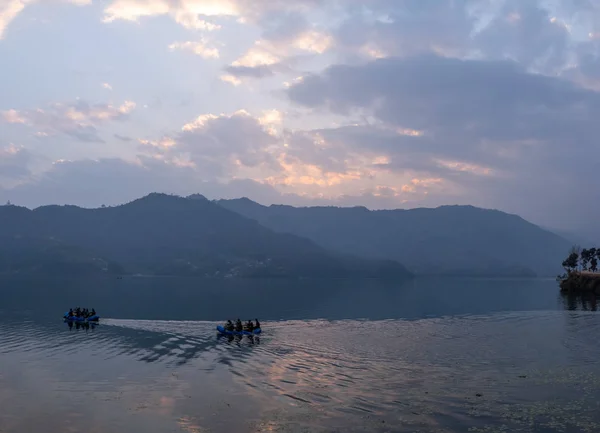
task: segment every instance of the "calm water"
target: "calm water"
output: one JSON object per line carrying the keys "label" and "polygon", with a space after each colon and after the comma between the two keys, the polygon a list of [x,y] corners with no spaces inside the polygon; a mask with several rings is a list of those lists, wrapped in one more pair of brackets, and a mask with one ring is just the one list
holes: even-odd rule
{"label": "calm water", "polygon": [[[560,298],[554,281],[423,279],[398,286],[370,281],[355,282],[211,281],[159,278],[129,278],[101,280],[0,280],[0,433],[35,431],[54,432],[461,432],[600,432],[600,318],[593,299]],[[217,338],[215,323],[239,316],[243,319],[259,317],[265,333],[258,340]],[[105,319],[96,328],[70,328],[59,319],[66,308],[77,304],[95,308]]]}

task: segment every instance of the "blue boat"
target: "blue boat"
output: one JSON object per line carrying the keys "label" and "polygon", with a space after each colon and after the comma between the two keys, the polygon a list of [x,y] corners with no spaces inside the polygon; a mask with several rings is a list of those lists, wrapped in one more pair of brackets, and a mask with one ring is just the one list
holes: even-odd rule
{"label": "blue boat", "polygon": [[219,334],[224,335],[236,335],[240,336],[245,335],[251,336],[254,335],[258,335],[261,333],[261,329],[259,328],[254,329],[253,332],[247,331],[245,330],[241,332],[235,331],[230,331],[226,330],[223,326],[219,325],[217,325],[216,329]]}

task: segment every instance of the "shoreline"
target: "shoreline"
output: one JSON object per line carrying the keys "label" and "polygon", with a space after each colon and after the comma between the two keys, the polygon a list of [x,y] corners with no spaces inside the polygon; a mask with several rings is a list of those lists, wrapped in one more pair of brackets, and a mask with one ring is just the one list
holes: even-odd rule
{"label": "shoreline", "polygon": [[591,293],[600,294],[600,273],[587,271],[572,271],[565,278],[560,281],[560,291],[566,293]]}

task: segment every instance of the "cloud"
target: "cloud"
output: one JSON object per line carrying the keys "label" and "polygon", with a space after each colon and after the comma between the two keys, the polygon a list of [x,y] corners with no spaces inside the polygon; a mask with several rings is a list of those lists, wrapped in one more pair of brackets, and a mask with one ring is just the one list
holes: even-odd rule
{"label": "cloud", "polygon": [[275,73],[274,68],[270,65],[260,65],[256,66],[228,66],[225,70],[228,74],[223,77],[233,77],[238,79],[237,81],[223,78],[223,81],[227,81],[232,82],[232,84],[239,82],[239,78],[249,77],[254,78],[263,78],[273,76]]}
{"label": "cloud", "polygon": [[51,168],[31,181],[10,189],[0,190],[0,197],[20,205],[35,206],[42,204],[77,204],[87,206],[96,206],[126,202],[152,191],[168,192],[185,191],[184,185],[194,184],[195,177],[191,170],[173,166],[157,160],[137,160],[129,162],[118,158],[110,158],[97,160],[56,161]]}
{"label": "cloud", "polygon": [[[319,137],[325,143],[320,150],[299,146],[304,153],[301,159],[317,158],[339,171],[348,163],[344,153],[380,155],[386,158],[377,167],[404,173],[417,173],[454,183],[466,197],[504,208],[513,207],[515,194],[537,200],[539,208],[553,209],[556,215],[566,216],[565,210],[555,203],[558,198],[575,195],[586,200],[599,194],[584,187],[597,170],[595,163],[600,157],[596,142],[600,129],[594,115],[600,108],[600,94],[579,87],[567,80],[529,73],[526,69],[513,62],[462,60],[426,55],[414,57],[382,59],[358,66],[333,66],[321,74],[308,76],[288,89],[288,95],[293,102],[312,108],[325,109],[347,116],[360,115],[374,118],[367,124],[319,130]],[[420,135],[396,133],[405,129],[423,131]],[[582,219],[587,217],[582,210],[572,210]],[[539,219],[544,218],[541,212],[530,211]]]}
{"label": "cloud", "polygon": [[117,134],[113,134],[113,137],[121,141],[125,142],[129,142],[133,140],[131,137],[121,135]]}
{"label": "cloud", "polygon": [[[49,170],[25,183],[9,188],[3,189],[0,183],[0,201],[10,200],[16,204],[33,207],[45,204],[74,204],[91,207],[98,207],[103,204],[109,205],[122,204],[152,192],[176,193],[182,195],[201,193],[210,199],[250,197],[267,204],[280,203],[285,198],[282,194],[270,186],[246,179],[234,180],[223,182],[203,180],[201,174],[189,167],[182,167],[163,161],[142,157],[129,161],[117,158],[109,158],[94,160],[56,161]],[[306,204],[308,201],[296,195],[288,195],[288,201],[297,204]]]}
{"label": "cloud", "polygon": [[[336,41],[341,45],[356,52],[377,53],[387,56],[410,55],[426,52],[446,53],[459,56],[465,54],[470,43],[470,37],[476,23],[476,17],[471,9],[475,4],[475,0],[440,1],[436,0],[377,0],[360,4],[365,8],[356,8],[352,10],[349,17],[336,32]],[[488,4],[487,0],[478,4]]]}
{"label": "cloud", "polygon": [[[342,129],[333,130],[291,131],[283,128],[285,114],[278,110],[267,110],[255,117],[243,110],[229,114],[209,114],[200,116],[183,126],[181,132],[170,134],[157,140],[147,139],[140,140],[141,152],[149,158],[168,163],[172,165],[193,168],[204,181],[225,181],[229,179],[249,179],[287,194],[295,194],[307,200],[320,198],[332,200],[373,189],[381,189],[381,185],[395,185],[397,194],[393,196],[397,205],[408,200],[420,200],[432,190],[449,192],[448,185],[441,181],[430,181],[437,178],[416,168],[410,171],[391,170],[389,166],[392,162],[385,150],[352,144],[351,138],[355,133],[345,137]],[[463,173],[480,169],[474,165],[464,164],[449,159],[436,161],[436,167],[449,173]],[[394,131],[392,135],[413,139],[419,135],[413,131]],[[389,131],[380,128],[382,132],[389,135]],[[483,174],[489,173],[483,168]]]}
{"label": "cloud", "polygon": [[594,2],[563,0],[552,2],[533,0],[525,2],[517,0],[373,0],[368,2],[359,0],[341,2],[334,0],[254,0],[191,0],[184,2],[174,2],[166,0],[115,0],[104,9],[106,23],[118,20],[136,21],[144,17],[168,16],[187,29],[216,30],[221,27],[206,20],[224,18],[236,18],[238,22],[255,24],[263,32],[259,42],[266,50],[286,51],[285,56],[294,50],[321,54],[336,46],[354,53],[375,56],[408,56],[428,52],[456,57],[463,57],[478,54],[488,58],[511,58],[541,67],[546,66],[553,68],[566,62],[565,52],[576,38],[569,29],[576,24],[591,33],[600,32],[600,9]]}
{"label": "cloud", "polygon": [[25,2],[20,0],[10,0],[8,1],[3,1],[0,5],[0,40],[4,38],[6,30],[11,22],[12,22],[25,7]]}
{"label": "cloud", "polygon": [[229,76],[238,78],[267,78],[279,73],[286,73],[293,72],[293,66],[301,57],[307,53],[311,55],[322,54],[331,48],[334,44],[333,39],[328,33],[310,28],[301,27],[301,31],[295,32],[299,29],[293,28],[284,32],[276,32],[268,35],[269,39],[260,39],[242,56],[225,69]]}
{"label": "cloud", "polygon": [[12,144],[0,148],[0,185],[5,182],[8,183],[22,179],[30,175],[30,171],[28,166],[33,156],[25,148]]}
{"label": "cloud", "polygon": [[137,22],[140,18],[167,15],[173,19],[179,24],[188,29],[211,31],[218,30],[220,26],[203,18],[219,16],[233,16],[237,15],[237,8],[233,3],[228,1],[218,2],[210,0],[203,1],[173,2],[162,0],[115,0],[104,9],[104,22],[109,23],[117,20],[121,20]]}
{"label": "cloud", "polygon": [[231,114],[216,115],[212,114],[202,115],[183,126],[181,131],[156,141],[148,140],[142,140],[143,149],[154,157],[180,165],[189,165],[201,172],[205,179],[220,179],[233,176],[241,169],[268,170],[275,170],[279,168],[276,158],[277,152],[281,144],[279,139],[273,135],[269,127],[242,109]]}
{"label": "cloud", "polygon": [[[361,204],[375,208],[384,208],[397,207],[399,203],[392,193],[388,193],[385,187],[366,190],[356,195],[343,195],[333,198],[326,198],[301,195],[291,192],[282,192],[268,184],[248,179],[235,179],[221,182],[214,180],[203,180],[202,175],[192,168],[179,166],[151,158],[142,157],[129,161],[117,158],[109,158],[94,160],[56,161],[49,170],[21,184],[5,189],[0,184],[0,203],[9,200],[15,204],[31,207],[35,207],[46,204],[74,204],[87,207],[122,204],[152,192],[174,193],[181,195],[200,193],[211,199],[249,197],[265,205],[284,203],[299,206],[322,205],[335,205],[344,206]],[[417,198],[410,203],[425,205],[429,202],[426,198]]]}
{"label": "cloud", "polygon": [[583,86],[593,90],[600,91],[600,39],[594,34],[590,34],[589,39],[585,42],[578,45],[574,54],[576,58],[573,63],[562,73],[563,77],[570,79]]}
{"label": "cloud", "polygon": [[[250,49],[241,57],[235,61],[229,66],[224,69],[227,73],[226,77],[233,77],[238,81],[243,78],[263,78],[273,76],[277,70],[286,69],[283,63],[283,57],[272,47],[270,47],[262,41],[257,41],[254,46]],[[229,81],[235,84],[233,80],[223,80]]]}
{"label": "cloud", "polygon": [[[13,20],[24,10],[26,6],[40,2],[42,0],[2,0],[0,3],[0,40],[2,40],[5,36],[7,29]],[[90,0],[63,0],[64,2],[79,6],[91,5],[92,1]]]}
{"label": "cloud", "polygon": [[558,73],[564,68],[568,61],[568,53],[570,38],[570,30],[564,21],[552,15],[551,11],[536,2],[526,2],[515,0],[506,0],[498,15],[475,37],[475,47],[491,59],[512,59],[526,67],[546,73]]}
{"label": "cloud", "polygon": [[318,0],[299,0],[292,2],[284,0],[189,0],[185,2],[175,2],[164,0],[115,0],[106,7],[104,21],[109,22],[117,20],[137,21],[141,18],[167,15],[186,28],[206,30],[217,30],[219,26],[207,20],[211,18],[222,17],[234,17],[244,21],[256,22],[269,14],[288,11],[302,11],[325,2]]}
{"label": "cloud", "polygon": [[2,116],[2,120],[7,123],[17,124],[19,123],[23,124],[27,122],[26,121],[25,117],[20,114],[17,110],[11,109],[0,113]]}
{"label": "cloud", "polygon": [[555,139],[571,137],[572,131],[563,130],[564,126],[581,122],[577,115],[588,115],[599,106],[600,96],[580,88],[565,80],[529,73],[514,62],[462,60],[426,55],[414,57],[382,59],[359,66],[333,66],[320,75],[308,76],[286,90],[292,101],[310,107],[326,107],[340,114],[349,114],[354,110],[367,110],[383,122],[398,128],[408,128],[434,134],[438,132],[459,133],[464,137],[497,140]]}
{"label": "cloud", "polygon": [[219,79],[225,83],[229,83],[236,87],[242,84],[241,80],[235,76],[230,74],[224,74],[219,77]]}
{"label": "cloud", "polygon": [[[272,53],[278,53],[278,56],[289,56],[292,50],[297,50],[303,52],[322,54],[333,47],[334,43],[334,38],[329,29],[326,25],[311,22],[305,13],[290,11],[278,11],[277,13],[271,12],[266,19],[262,20],[260,24],[263,30],[261,39],[257,41],[251,51],[268,51]],[[322,14],[324,10],[317,10]]]}
{"label": "cloud", "polygon": [[[595,34],[600,34],[600,8],[595,2],[563,0],[550,2],[542,0],[521,1],[517,0],[460,0],[456,1],[446,0],[375,0],[371,2],[358,2],[362,7],[346,7],[345,12],[346,17],[339,26],[330,28],[337,52],[346,54],[345,61],[353,63],[356,56],[363,59],[431,54],[462,59],[513,60],[529,70],[548,75],[556,75],[580,66],[584,61],[579,56],[587,42],[586,38],[593,39]],[[571,71],[569,76],[579,75]],[[597,56],[598,46],[593,51]]]}
{"label": "cloud", "polygon": [[214,47],[209,47],[205,41],[194,42],[190,41],[184,42],[176,42],[168,46],[171,51],[180,50],[189,51],[204,58],[209,59],[214,59],[219,58],[219,50]]}
{"label": "cloud", "polygon": [[22,124],[36,130],[36,135],[40,137],[57,134],[65,134],[81,141],[90,142],[103,142],[99,135],[96,126],[111,121],[121,121],[127,119],[129,115],[135,108],[136,104],[131,101],[126,101],[118,106],[103,103],[97,104],[91,104],[83,100],[78,100],[73,103],[66,104],[56,103],[44,109],[22,110],[11,109],[0,113],[2,116],[0,120],[10,124]]}
{"label": "cloud", "polygon": [[[343,62],[354,63],[357,56],[364,59],[432,54],[463,59],[513,60],[529,70],[551,75],[559,74],[572,67],[574,51],[582,42],[572,30],[571,18],[586,9],[592,15],[592,9],[583,7],[575,8],[564,0],[553,4],[539,0],[525,2],[514,0],[491,1],[459,0],[448,1],[426,0],[376,0],[369,2],[337,3],[333,1],[306,2],[301,6],[315,16],[326,16],[327,12],[344,18],[323,19],[317,24],[310,22],[304,14],[291,9],[277,8],[264,9],[259,5],[258,23],[263,35],[247,52],[226,68],[226,77],[232,82],[237,79],[236,83],[248,78],[268,78],[280,73],[296,72],[292,64],[306,54],[316,56],[333,51]],[[592,30],[596,27],[587,20],[577,19],[582,31]],[[594,10],[598,17],[600,24],[600,11]],[[243,7],[236,9],[242,15]]]}
{"label": "cloud", "polygon": [[[90,63],[83,50],[73,50],[73,61],[86,60],[89,81],[67,79],[48,94],[33,92],[24,80],[19,91],[10,92],[0,115],[4,143],[44,145],[54,157],[82,158],[82,148],[62,144],[63,138],[102,143],[101,127],[130,118],[124,135],[109,133],[110,145],[93,148],[115,159],[59,161],[46,173],[23,159],[28,151],[3,151],[0,169],[11,174],[10,182],[28,182],[18,193],[45,200],[64,196],[50,185],[61,185],[67,198],[93,201],[86,188],[108,203],[110,194],[86,182],[86,170],[93,174],[92,179],[123,200],[163,187],[178,192],[203,192],[199,184],[220,192],[248,191],[291,203],[365,204],[377,208],[428,204],[467,203],[497,207],[540,220],[567,221],[571,218],[591,221],[590,210],[571,210],[579,201],[600,202],[589,181],[596,177],[598,152],[593,139],[599,132],[594,120],[600,87],[600,6],[590,0],[345,0],[185,0],[112,0],[101,5],[104,15],[92,17],[103,32],[128,28],[126,21],[150,25],[152,34],[106,52],[99,43]],[[132,117],[133,102],[93,104],[82,101],[46,106],[39,102],[58,94],[77,94],[113,89],[106,79],[115,85],[114,96],[123,88],[150,106],[155,99],[172,108],[158,117],[151,109]],[[177,77],[160,71],[164,64],[178,59],[176,54],[163,58],[167,45],[172,52],[181,50],[216,62],[192,62],[200,69],[180,68]],[[24,7],[52,0],[0,0],[0,36]],[[135,50],[154,50],[159,57],[145,56],[146,63],[124,61],[118,69],[96,67],[134,58]],[[67,15],[61,15],[61,24],[71,41],[75,41]],[[234,86],[207,86],[214,77]],[[264,81],[250,89],[240,84],[260,80]],[[178,105],[184,94],[195,103]],[[233,179],[236,188],[218,189]],[[152,94],[144,95],[148,88],[145,78],[152,82]],[[31,53],[32,60],[51,53]],[[130,152],[137,146],[138,156],[132,160]],[[57,62],[53,71],[68,66]],[[86,5],[86,0],[67,2]],[[26,80],[27,70],[18,71]]]}

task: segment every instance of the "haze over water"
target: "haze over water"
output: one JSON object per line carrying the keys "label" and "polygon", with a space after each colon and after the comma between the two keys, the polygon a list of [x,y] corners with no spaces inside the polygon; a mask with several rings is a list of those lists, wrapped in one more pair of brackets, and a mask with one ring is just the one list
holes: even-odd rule
{"label": "haze over water", "polygon": [[[319,432],[584,432],[600,430],[600,370],[597,337],[600,327],[600,316],[592,299],[562,298],[553,280],[493,280],[419,279],[403,284],[368,281],[229,281],[159,278],[127,278],[86,280],[0,279],[0,433],[31,431],[50,432]],[[259,318],[265,332],[258,340],[218,338],[214,330],[216,323],[239,317],[244,320]],[[96,309],[104,319],[96,328],[70,328],[59,319],[67,308],[78,305]]]}

